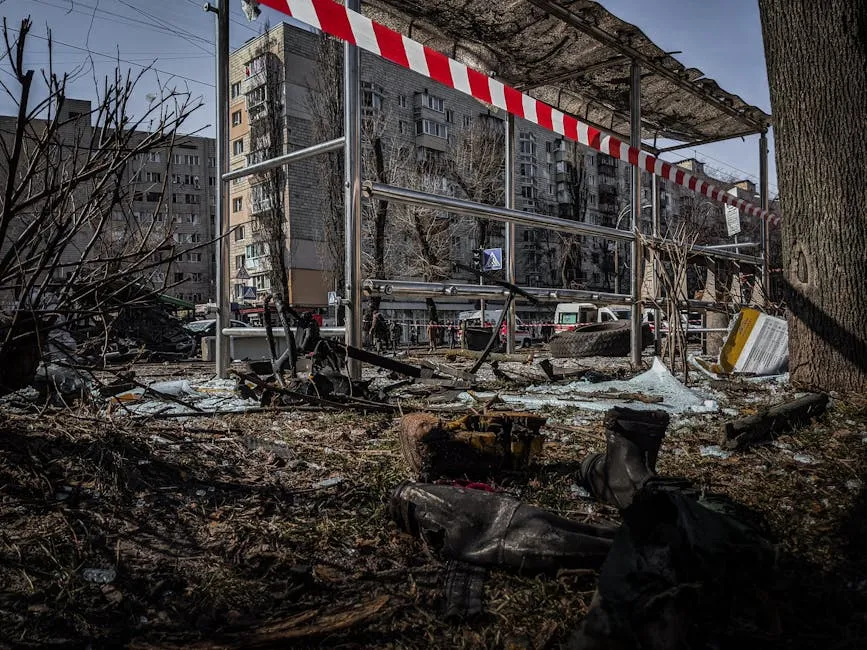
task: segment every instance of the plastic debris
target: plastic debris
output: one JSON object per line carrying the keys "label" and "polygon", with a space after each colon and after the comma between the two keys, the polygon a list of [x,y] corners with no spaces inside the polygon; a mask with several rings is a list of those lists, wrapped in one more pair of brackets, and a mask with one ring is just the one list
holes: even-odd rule
{"label": "plastic debris", "polygon": [[[630,408],[644,410],[663,409],[671,413],[699,413],[716,412],[720,407],[715,400],[707,399],[684,385],[670,373],[661,360],[655,358],[650,369],[628,380],[617,380],[592,384],[578,381],[563,385],[538,385],[527,388],[525,394],[519,395],[500,393],[499,398],[506,403],[519,404],[530,410],[547,406],[583,408],[589,410],[606,411],[616,404],[623,404],[625,400],[599,398],[588,400],[581,399],[582,393],[601,393],[610,391],[616,393],[633,393],[662,397],[662,402],[654,403],[629,402]],[[495,393],[474,393],[475,399],[469,393],[463,392],[458,395],[458,399],[465,403],[492,398]]]}
{"label": "plastic debris", "polygon": [[793,455],[793,460],[799,463],[804,464],[812,465],[818,462],[815,458],[808,454],[802,453],[797,453]]}
{"label": "plastic debris", "polygon": [[585,488],[581,486],[573,483],[570,487],[570,491],[573,496],[581,498],[590,498],[591,496],[589,492]]}
{"label": "plastic debris", "polygon": [[724,450],[719,445],[712,445],[708,446],[704,446],[700,447],[699,452],[702,457],[714,457],[724,459],[726,459],[732,456],[732,452]]}
{"label": "plastic debris", "polygon": [[322,480],[312,486],[317,489],[322,488],[327,488],[336,486],[342,483],[345,479],[339,476]]}
{"label": "plastic debris", "polygon": [[87,581],[98,584],[108,584],[114,581],[116,577],[116,570],[112,568],[86,568],[82,570],[82,578]]}

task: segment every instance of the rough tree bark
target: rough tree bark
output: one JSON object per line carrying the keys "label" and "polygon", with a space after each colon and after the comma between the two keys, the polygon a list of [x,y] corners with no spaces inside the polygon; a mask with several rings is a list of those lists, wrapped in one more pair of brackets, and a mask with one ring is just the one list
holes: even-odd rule
{"label": "rough tree bark", "polygon": [[864,257],[867,250],[867,131],[864,120],[867,103],[867,0],[759,0],[775,132],[776,154],[783,218],[783,265],[790,309],[789,326],[790,367],[793,383],[823,390],[867,391],[867,264]]}

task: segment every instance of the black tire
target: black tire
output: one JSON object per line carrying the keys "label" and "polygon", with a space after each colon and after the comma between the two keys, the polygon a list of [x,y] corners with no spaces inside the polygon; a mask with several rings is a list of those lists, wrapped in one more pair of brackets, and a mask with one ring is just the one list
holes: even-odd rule
{"label": "black tire", "polygon": [[[604,356],[613,357],[630,355],[630,321],[614,321],[602,323],[595,323],[580,327],[572,331],[559,333],[550,340],[550,348],[551,356],[555,358],[572,358],[594,356]],[[644,348],[654,340],[648,326],[644,325],[642,329],[642,342]]]}

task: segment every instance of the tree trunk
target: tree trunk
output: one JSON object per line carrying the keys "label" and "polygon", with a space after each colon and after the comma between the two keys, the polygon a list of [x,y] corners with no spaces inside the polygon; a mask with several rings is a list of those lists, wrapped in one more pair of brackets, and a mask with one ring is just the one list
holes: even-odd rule
{"label": "tree trunk", "polygon": [[775,131],[776,156],[782,207],[783,265],[788,304],[791,380],[799,385],[827,390],[867,391],[867,216],[867,197],[864,190],[867,173],[867,130],[864,125],[867,91],[867,0],[759,0]]}

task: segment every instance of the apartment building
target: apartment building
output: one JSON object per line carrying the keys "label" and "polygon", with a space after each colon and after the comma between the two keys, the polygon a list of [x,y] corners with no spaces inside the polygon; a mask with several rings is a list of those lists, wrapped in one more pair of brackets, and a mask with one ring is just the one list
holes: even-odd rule
{"label": "apartment building", "polygon": [[[147,242],[146,250],[154,250],[148,264],[166,262],[142,273],[142,280],[172,296],[191,303],[201,303],[216,299],[214,249],[216,180],[215,142],[212,138],[179,136],[172,149],[155,150],[140,156],[127,165],[120,189],[121,196],[90,255],[103,259],[135,248],[139,242]],[[69,123],[60,130],[61,138],[71,150],[75,141],[88,142],[92,136],[91,112],[92,104],[89,100],[69,98],[64,101],[58,118]],[[93,234],[87,228],[81,230],[66,248],[55,273],[57,281],[68,278]],[[0,116],[0,132],[14,133],[15,116]],[[132,139],[147,137],[145,132],[135,132]],[[81,196],[82,203],[89,197]]]}
{"label": "apartment building", "polygon": [[[392,174],[393,181],[432,191],[466,196],[455,177],[455,163],[479,123],[503,123],[501,111],[363,51],[361,57],[361,97],[364,123],[406,168],[416,168],[417,174]],[[262,160],[268,144],[251,137],[251,129],[274,109],[283,113],[280,148],[271,155],[311,145],[311,89],[317,69],[318,34],[281,23],[246,44],[230,56],[230,134],[231,168],[236,169]],[[565,140],[541,127],[519,119],[515,129],[515,204],[518,209],[624,229],[631,228],[631,167],[609,156]],[[620,282],[615,278],[615,244],[598,237],[568,236],[551,230],[518,227],[516,232],[516,276],[519,284],[530,286],[562,286],[600,290],[628,289],[627,250],[621,249]],[[325,184],[343,180],[316,178],[310,162],[289,167],[281,203],[284,209],[290,302],[300,306],[323,307],[329,289],[327,275],[329,261],[324,253],[325,223],[322,201]],[[256,231],[256,213],[272,205],[251,180],[233,181],[231,188],[232,257],[234,261],[233,300],[256,303],[269,288],[269,256]],[[727,241],[723,211],[677,185],[660,182],[661,221],[664,231],[684,216],[692,218],[701,213],[708,244]],[[447,250],[441,256],[469,264],[474,248],[504,246],[504,225],[490,221],[481,239],[472,219],[440,212],[448,226],[430,230],[432,239],[448,232]],[[423,278],[415,259],[421,254],[412,245],[413,232],[404,206],[392,207],[386,231],[390,278]],[[642,205],[649,206],[651,175],[642,172]],[[694,174],[708,179],[699,161],[689,160],[679,163]],[[651,209],[642,208],[642,230],[651,231]],[[470,281],[473,275],[448,268],[450,279]],[[754,199],[754,187],[738,185],[740,197]],[[365,236],[365,255],[370,258],[371,237]],[[501,193],[480,200],[488,202],[503,201]],[[744,231],[758,227],[744,216]],[[710,179],[725,189],[732,184]]]}

